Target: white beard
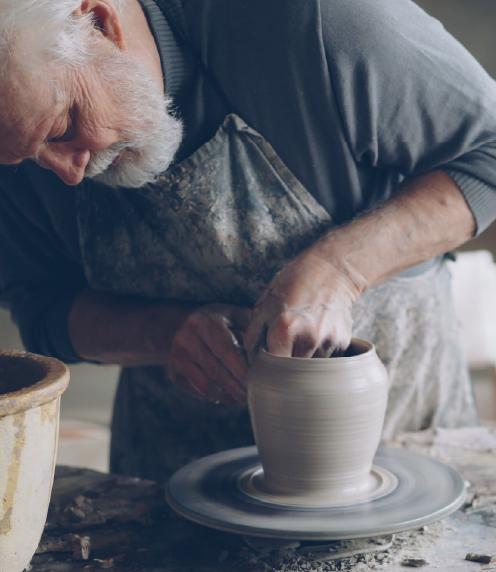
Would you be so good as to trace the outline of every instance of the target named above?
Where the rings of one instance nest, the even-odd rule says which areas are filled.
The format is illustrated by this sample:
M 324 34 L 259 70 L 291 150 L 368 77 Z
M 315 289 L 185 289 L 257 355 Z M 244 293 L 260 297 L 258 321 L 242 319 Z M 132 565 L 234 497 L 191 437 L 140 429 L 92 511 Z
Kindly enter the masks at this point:
M 124 142 L 118 143 L 92 156 L 86 169 L 85 176 L 112 187 L 138 188 L 152 182 L 169 167 L 181 143 L 183 130 L 181 121 L 174 116 L 171 99 L 163 94 L 160 89 L 141 65 L 127 56 L 119 54 L 107 59 L 103 66 L 102 77 L 109 80 L 115 87 L 116 103 L 126 116 L 126 121 L 134 127 L 123 130 Z

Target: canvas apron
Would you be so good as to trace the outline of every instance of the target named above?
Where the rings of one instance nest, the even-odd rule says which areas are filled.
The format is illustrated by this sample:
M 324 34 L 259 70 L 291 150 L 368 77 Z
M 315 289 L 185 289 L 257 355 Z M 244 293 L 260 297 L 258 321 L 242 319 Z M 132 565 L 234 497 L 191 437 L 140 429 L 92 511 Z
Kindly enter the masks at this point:
M 215 136 L 192 155 L 163 174 L 157 183 L 138 189 L 110 189 L 88 184 L 78 190 L 78 220 L 86 276 L 91 289 L 158 300 L 173 299 L 203 303 L 222 303 L 252 306 L 276 272 L 288 261 L 332 227 L 331 218 L 285 166 L 269 144 L 237 116 L 229 114 Z M 424 272 L 411 277 L 401 275 L 365 293 L 354 306 L 354 335 L 374 342 L 392 380 L 384 436 L 434 425 L 451 426 L 477 423 L 473 395 L 457 337 L 457 326 L 452 307 L 449 273 L 443 260 L 437 260 Z M 169 381 L 161 367 L 123 368 L 115 400 L 112 427 L 111 471 L 162 480 L 190 460 L 220 450 L 254 443 L 246 408 L 200 402 Z

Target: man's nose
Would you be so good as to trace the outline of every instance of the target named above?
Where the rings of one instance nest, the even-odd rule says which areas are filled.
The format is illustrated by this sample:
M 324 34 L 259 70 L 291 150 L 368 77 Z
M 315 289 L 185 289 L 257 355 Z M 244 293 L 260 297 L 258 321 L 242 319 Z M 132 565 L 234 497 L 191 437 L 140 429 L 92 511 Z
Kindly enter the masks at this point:
M 88 150 L 66 148 L 57 150 L 47 147 L 37 156 L 37 161 L 39 165 L 54 172 L 66 185 L 77 185 L 83 180 L 86 168 L 90 159 L 90 151 Z

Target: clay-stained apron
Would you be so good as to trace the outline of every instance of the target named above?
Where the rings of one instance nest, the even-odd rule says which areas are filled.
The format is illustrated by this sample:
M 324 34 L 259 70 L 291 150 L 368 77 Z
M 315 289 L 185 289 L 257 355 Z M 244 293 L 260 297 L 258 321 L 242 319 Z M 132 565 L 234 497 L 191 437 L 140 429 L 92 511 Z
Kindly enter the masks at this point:
M 188 158 L 168 170 L 156 184 L 137 189 L 113 190 L 89 183 L 78 189 L 78 222 L 86 276 L 91 289 L 153 299 L 174 299 L 204 303 L 253 304 L 278 269 L 333 226 L 329 215 L 291 173 L 265 139 L 235 115 L 228 115 L 215 136 Z M 354 308 L 354 335 L 373 342 L 392 379 L 385 428 L 386 437 L 403 430 L 415 430 L 435 423 L 447 426 L 476 423 L 476 413 L 470 385 L 457 336 L 457 326 L 451 303 L 449 273 L 441 261 L 419 277 L 393 279 L 365 293 Z M 251 444 L 253 439 L 246 409 L 221 407 L 195 400 L 171 383 L 160 367 L 124 368 L 114 406 L 111 470 L 161 480 L 192 459 L 223 449 Z

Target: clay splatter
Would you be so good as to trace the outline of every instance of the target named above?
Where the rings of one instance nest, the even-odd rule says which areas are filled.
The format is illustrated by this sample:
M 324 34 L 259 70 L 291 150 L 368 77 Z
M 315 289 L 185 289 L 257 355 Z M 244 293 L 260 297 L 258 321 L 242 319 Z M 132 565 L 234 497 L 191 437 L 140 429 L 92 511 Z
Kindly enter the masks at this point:
M 23 412 L 13 416 L 13 424 L 16 429 L 14 446 L 11 461 L 7 473 L 6 489 L 2 501 L 3 516 L 0 520 L 0 534 L 7 534 L 11 529 L 11 520 L 13 508 L 14 498 L 16 492 L 20 469 L 21 461 L 21 455 L 25 441 L 25 425 L 24 423 L 25 413 Z

